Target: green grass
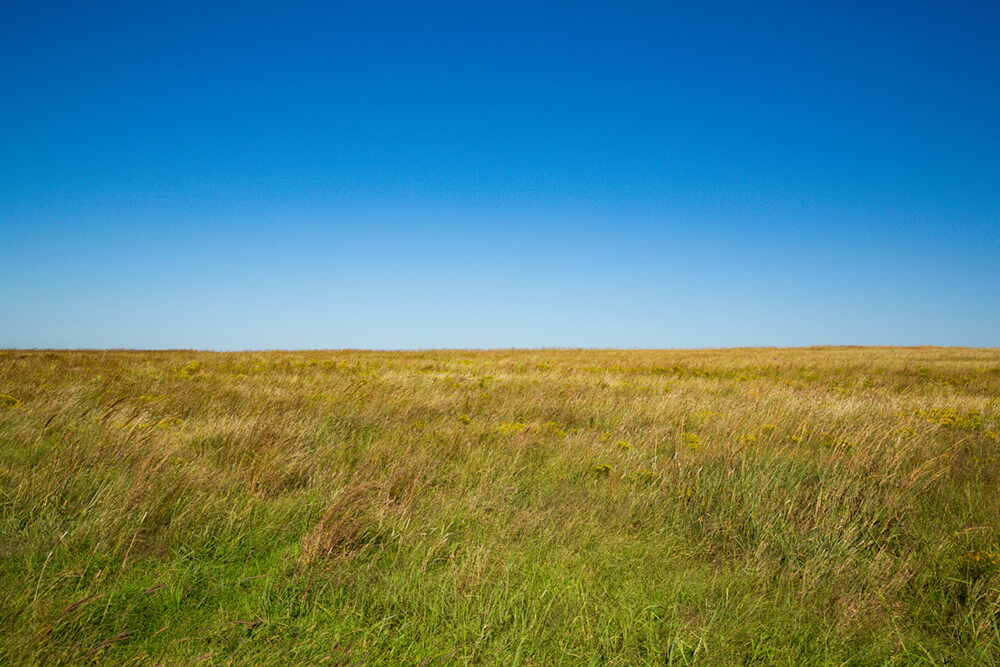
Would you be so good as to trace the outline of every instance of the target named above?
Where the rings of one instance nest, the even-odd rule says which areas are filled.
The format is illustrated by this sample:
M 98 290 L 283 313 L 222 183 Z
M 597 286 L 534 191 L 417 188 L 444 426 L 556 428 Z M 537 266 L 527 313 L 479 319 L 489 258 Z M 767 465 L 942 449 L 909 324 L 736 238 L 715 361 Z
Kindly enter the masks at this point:
M 7 664 L 243 664 L 701 664 L 1000 665 L 1000 350 L 933 348 L 820 348 L 803 350 L 655 351 L 330 352 L 266 353 L 0 351 L 0 662 Z

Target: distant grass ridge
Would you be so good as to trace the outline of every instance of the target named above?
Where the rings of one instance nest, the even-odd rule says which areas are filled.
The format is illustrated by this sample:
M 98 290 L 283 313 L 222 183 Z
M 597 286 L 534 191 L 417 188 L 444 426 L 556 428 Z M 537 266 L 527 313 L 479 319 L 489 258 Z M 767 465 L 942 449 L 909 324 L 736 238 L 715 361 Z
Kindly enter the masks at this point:
M 814 348 L 683 351 L 585 351 L 271 352 L 265 353 L 0 351 L 0 664 L 191 664 L 707 664 L 1000 665 L 1000 350 L 943 348 Z

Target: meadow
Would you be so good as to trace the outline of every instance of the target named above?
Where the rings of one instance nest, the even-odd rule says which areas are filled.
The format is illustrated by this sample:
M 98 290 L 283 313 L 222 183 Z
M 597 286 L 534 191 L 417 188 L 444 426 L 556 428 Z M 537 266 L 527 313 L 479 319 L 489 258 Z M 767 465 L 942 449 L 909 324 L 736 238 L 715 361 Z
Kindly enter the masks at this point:
M 683 351 L 546 350 L 387 352 L 339 351 L 238 353 L 111 351 L 0 351 L 0 664 L 350 664 L 691 665 L 695 664 L 1000 665 L 1000 350 L 946 348 L 811 348 Z

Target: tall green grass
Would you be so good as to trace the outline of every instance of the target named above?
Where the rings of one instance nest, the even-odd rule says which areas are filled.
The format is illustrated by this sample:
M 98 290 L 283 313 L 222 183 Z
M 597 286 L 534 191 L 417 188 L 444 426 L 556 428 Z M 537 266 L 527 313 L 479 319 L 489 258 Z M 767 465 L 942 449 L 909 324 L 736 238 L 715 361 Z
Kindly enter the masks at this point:
M 0 662 L 8 664 L 227 664 L 231 663 L 390 664 L 1000 664 L 1000 351 L 940 348 L 817 348 L 800 350 L 656 351 L 325 352 L 265 353 L 0 351 Z

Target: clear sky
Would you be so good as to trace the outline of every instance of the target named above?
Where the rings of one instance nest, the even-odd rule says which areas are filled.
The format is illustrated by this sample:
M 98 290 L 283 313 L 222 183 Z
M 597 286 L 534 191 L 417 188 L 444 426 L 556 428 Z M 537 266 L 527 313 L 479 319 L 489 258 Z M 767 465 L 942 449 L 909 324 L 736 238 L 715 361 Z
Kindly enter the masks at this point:
M 0 17 L 0 347 L 279 348 L 574 347 L 709 347 L 755 345 L 888 344 L 1000 345 L 1000 3 L 984 2 L 688 3 L 305 3 L 3 2 Z

